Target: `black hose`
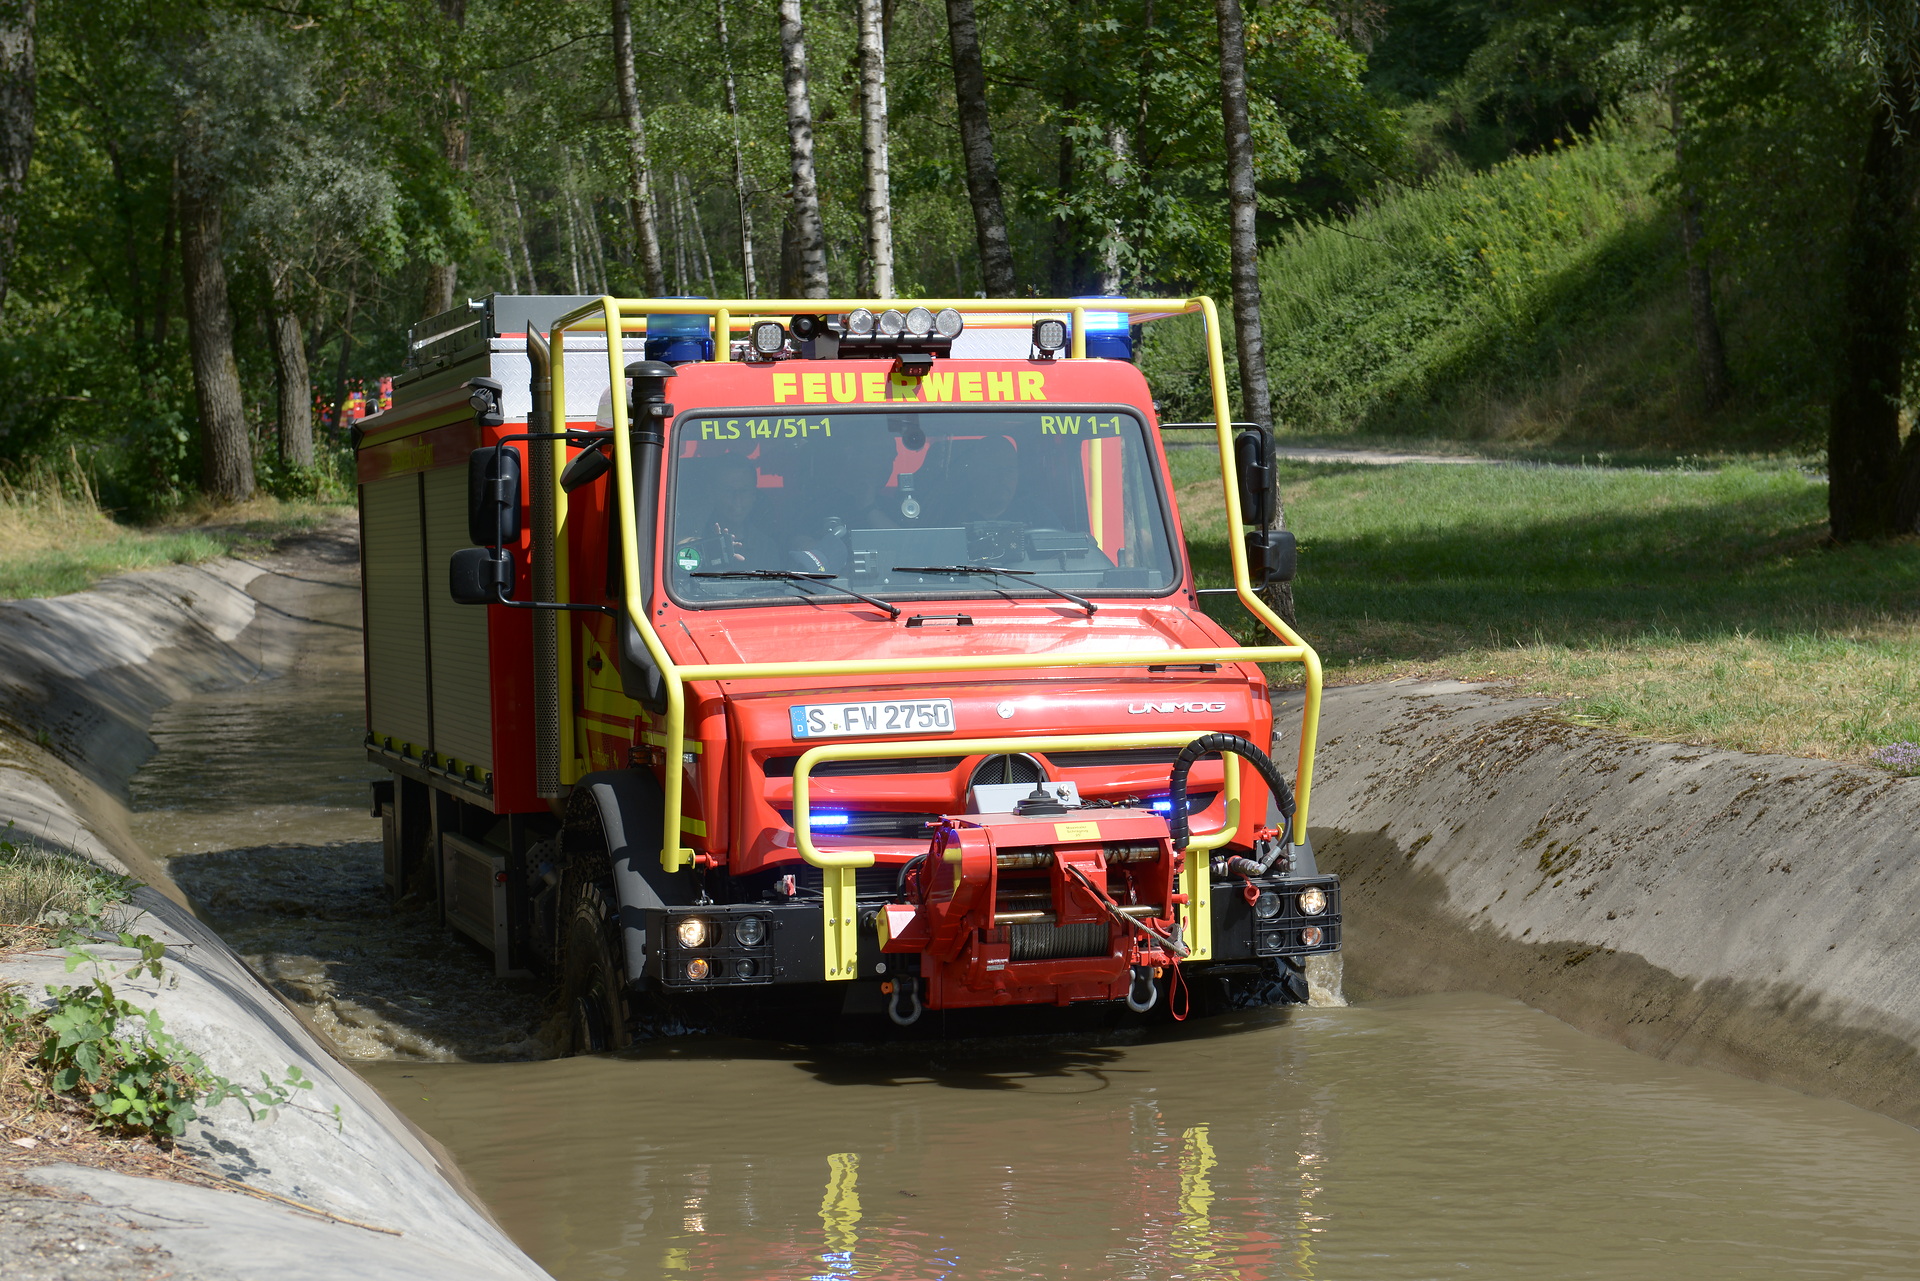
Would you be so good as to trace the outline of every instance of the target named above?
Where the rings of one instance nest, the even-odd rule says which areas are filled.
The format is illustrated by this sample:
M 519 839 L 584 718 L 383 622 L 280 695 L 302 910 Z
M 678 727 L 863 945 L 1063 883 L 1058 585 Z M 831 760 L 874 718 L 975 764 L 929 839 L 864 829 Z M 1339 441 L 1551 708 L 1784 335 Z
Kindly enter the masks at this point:
M 1198 737 L 1181 750 L 1172 767 L 1169 782 L 1171 809 L 1169 824 L 1175 850 L 1184 852 L 1190 840 L 1187 806 L 1187 778 L 1193 762 L 1210 753 L 1229 752 L 1248 760 L 1272 790 L 1285 826 L 1290 826 L 1295 813 L 1295 802 L 1290 788 L 1266 752 L 1242 737 L 1226 733 L 1214 733 Z M 1278 860 L 1289 841 L 1273 841 L 1271 850 L 1261 859 L 1235 858 L 1229 861 L 1229 868 L 1251 875 L 1265 875 Z

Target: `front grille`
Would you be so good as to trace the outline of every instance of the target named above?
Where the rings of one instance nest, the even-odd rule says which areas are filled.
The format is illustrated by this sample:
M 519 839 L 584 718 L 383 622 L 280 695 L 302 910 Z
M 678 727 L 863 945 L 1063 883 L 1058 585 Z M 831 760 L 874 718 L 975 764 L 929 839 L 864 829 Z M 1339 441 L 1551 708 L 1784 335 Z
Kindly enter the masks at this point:
M 1047 759 L 1058 768 L 1067 769 L 1154 765 L 1172 766 L 1181 749 L 1176 747 L 1158 748 L 1131 748 L 1058 752 L 1047 753 Z M 1219 760 L 1218 753 L 1211 753 L 1197 759 L 1204 760 Z
M 813 778 L 829 777 L 942 774 L 957 768 L 964 758 L 956 756 L 935 756 L 931 757 L 915 757 L 833 760 L 822 762 L 809 772 Z M 766 778 L 792 778 L 799 755 L 769 757 L 764 762 L 763 770 Z
M 1010 961 L 1023 961 L 1104 956 L 1109 949 L 1110 927 L 1105 921 L 1061 926 L 1046 923 L 1028 924 L 1013 924 L 1006 926 Z

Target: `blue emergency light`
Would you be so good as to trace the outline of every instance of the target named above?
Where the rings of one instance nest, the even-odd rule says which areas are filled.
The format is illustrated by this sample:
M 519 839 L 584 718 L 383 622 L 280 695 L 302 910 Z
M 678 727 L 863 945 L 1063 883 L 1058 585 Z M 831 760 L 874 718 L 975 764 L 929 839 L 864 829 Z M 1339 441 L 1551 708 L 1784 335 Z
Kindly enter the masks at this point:
M 844 812 L 819 812 L 809 811 L 809 822 L 814 827 L 845 827 L 850 823 L 851 815 Z
M 645 354 L 647 359 L 675 364 L 711 360 L 714 351 L 710 316 L 689 314 L 649 314 L 646 318 Z M 700 296 L 675 296 L 689 300 L 705 300 Z
M 1130 361 L 1133 357 L 1130 317 L 1125 312 L 1101 310 L 1087 310 L 1084 314 L 1086 334 L 1085 352 L 1088 357 L 1100 357 Z M 1118 295 L 1077 296 L 1076 301 L 1102 301 Z

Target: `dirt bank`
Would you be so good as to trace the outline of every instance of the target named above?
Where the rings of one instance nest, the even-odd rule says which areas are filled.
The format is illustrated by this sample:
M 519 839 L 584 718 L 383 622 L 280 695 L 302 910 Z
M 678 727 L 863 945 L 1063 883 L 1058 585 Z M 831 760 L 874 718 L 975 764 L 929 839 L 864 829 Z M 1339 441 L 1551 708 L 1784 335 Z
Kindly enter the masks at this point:
M 1920 782 L 1864 767 L 1651 742 L 1571 726 L 1548 715 L 1544 702 L 1495 698 L 1473 687 L 1451 682 L 1347 687 L 1328 692 L 1311 820 L 1320 866 L 1345 878 L 1345 989 L 1354 999 L 1467 989 L 1514 996 L 1581 1028 L 1657 1057 L 1708 1066 L 1853 1103 L 1917 1125 L 1920 1117 L 1920 858 Z
M 131 926 L 169 944 L 166 980 L 118 984 L 121 994 L 160 1011 L 168 1027 L 228 1078 L 248 1082 L 298 1065 L 317 1085 L 292 1107 L 256 1123 L 230 1102 L 197 1122 L 185 1143 L 213 1171 L 334 1216 L 321 1218 L 267 1199 L 60 1164 L 22 1174 L 63 1206 L 46 1222 L 89 1222 L 167 1272 L 198 1277 L 468 1276 L 530 1279 L 544 1276 L 455 1185 L 458 1176 L 435 1145 L 402 1119 L 247 970 L 230 948 L 188 912 L 177 888 L 127 834 L 126 781 L 153 750 L 145 729 L 154 712 L 182 694 L 238 681 L 272 679 L 302 631 L 320 625 L 302 611 L 312 569 L 354 562 L 353 529 L 344 525 L 295 542 L 275 557 L 129 575 L 84 593 L 52 600 L 0 603 L 0 821 L 14 819 L 17 832 L 146 881 L 136 900 L 144 914 Z M 0 978 L 33 986 L 70 981 L 58 956 L 17 954 L 0 963 Z M 27 1229 L 27 1239 L 0 1240 L 0 1253 L 23 1258 L 44 1244 Z

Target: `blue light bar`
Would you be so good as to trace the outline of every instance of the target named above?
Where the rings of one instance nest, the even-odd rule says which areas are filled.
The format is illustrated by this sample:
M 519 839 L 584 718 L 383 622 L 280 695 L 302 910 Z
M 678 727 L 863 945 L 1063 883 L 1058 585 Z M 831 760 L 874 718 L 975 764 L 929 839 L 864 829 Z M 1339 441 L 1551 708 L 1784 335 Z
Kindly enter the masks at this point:
M 843 827 L 849 824 L 851 818 L 850 814 L 842 812 L 817 812 L 809 811 L 810 824 L 815 827 Z
M 711 360 L 713 353 L 710 316 L 686 314 L 648 314 L 645 351 L 647 359 L 675 363 Z M 697 296 L 677 296 L 692 300 L 704 300 Z
M 1104 310 L 1089 310 L 1084 313 L 1086 332 L 1086 354 L 1090 357 L 1101 357 L 1131 361 L 1133 357 L 1129 315 L 1123 312 Z M 1078 296 L 1075 301 L 1102 301 L 1115 295 Z
M 1151 806 L 1153 810 L 1163 813 L 1170 813 L 1173 809 L 1171 800 L 1152 801 Z

